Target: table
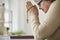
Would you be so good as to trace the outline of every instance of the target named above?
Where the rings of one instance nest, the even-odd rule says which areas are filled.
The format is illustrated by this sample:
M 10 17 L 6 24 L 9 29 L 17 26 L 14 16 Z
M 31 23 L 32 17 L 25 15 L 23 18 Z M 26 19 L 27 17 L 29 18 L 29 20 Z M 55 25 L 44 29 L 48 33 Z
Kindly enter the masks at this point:
M 6 35 L 0 35 L 0 40 L 10 40 L 10 36 Z

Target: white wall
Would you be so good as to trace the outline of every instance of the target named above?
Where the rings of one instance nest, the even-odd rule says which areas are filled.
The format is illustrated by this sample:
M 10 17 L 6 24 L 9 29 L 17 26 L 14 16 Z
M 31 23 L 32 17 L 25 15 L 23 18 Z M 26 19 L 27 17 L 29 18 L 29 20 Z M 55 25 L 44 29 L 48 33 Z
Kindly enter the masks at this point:
M 12 17 L 13 17 L 12 21 L 13 19 L 12 26 L 12 32 L 19 30 L 17 29 L 18 27 L 18 0 L 10 0 L 10 4 L 12 12 Z
M 27 15 L 26 8 L 26 0 L 19 0 L 18 4 L 19 2 L 19 12 L 18 10 L 19 14 L 18 16 L 19 18 L 18 17 L 19 24 L 18 22 L 19 26 L 18 29 L 20 30 L 24 30 L 27 34 L 28 35 L 32 35 L 32 31 L 31 26 L 28 26 L 26 20 L 26 13 Z
M 25 15 L 26 17 L 26 2 L 25 4 L 26 0 L 8 0 L 9 2 L 9 7 L 10 9 L 8 10 L 11 10 L 13 15 L 12 16 L 13 19 L 11 20 L 13 20 L 11 30 L 13 32 L 22 30 L 26 32 L 28 34 L 32 34 L 32 30 L 30 26 L 27 26 L 26 19 Z M 4 1 L 5 0 L 0 0 L 0 3 L 3 3 Z
M 24 22 L 25 18 L 24 19 L 25 11 L 25 0 L 19 0 L 18 4 L 19 2 L 19 7 L 18 11 L 19 13 L 18 18 L 19 16 L 18 21 L 19 21 L 18 24 L 19 25 L 18 29 L 20 30 L 24 30 L 25 28 L 24 29 L 25 24 L 24 26 L 25 22 L 24 24 L 25 20 Z
M 13 15 L 13 20 L 12 25 L 13 23 L 12 28 L 13 29 L 12 32 L 18 31 L 26 29 L 24 28 L 25 24 L 24 21 L 25 23 L 25 17 L 24 19 L 25 11 L 25 0 L 10 0 L 10 7 L 12 11 Z
M 4 3 L 4 0 L 0 0 L 0 3 Z
M 26 14 L 26 3 L 25 5 L 26 0 L 11 0 L 10 2 L 11 8 L 13 15 L 13 28 L 12 26 L 13 30 L 14 33 L 14 31 L 18 31 L 22 30 L 26 32 L 28 34 L 32 34 L 32 31 L 30 26 L 27 26 L 26 21 L 26 16 L 25 18 Z

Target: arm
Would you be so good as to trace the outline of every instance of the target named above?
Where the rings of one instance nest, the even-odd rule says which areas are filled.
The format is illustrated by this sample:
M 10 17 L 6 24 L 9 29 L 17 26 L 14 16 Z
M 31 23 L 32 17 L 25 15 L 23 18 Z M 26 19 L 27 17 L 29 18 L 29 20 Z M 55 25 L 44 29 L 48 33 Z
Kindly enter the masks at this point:
M 30 13 L 29 18 L 30 23 L 31 21 L 31 25 L 33 29 L 34 35 L 36 38 L 43 38 L 51 36 L 56 30 L 59 26 L 60 24 L 60 10 L 59 12 L 60 8 L 58 0 L 57 2 L 54 2 L 51 6 L 49 10 L 46 15 L 45 19 L 44 19 L 43 23 L 39 23 L 39 19 L 37 15 L 36 17 L 33 13 L 34 13 L 32 10 L 33 8 L 29 10 L 31 11 L 27 12 Z

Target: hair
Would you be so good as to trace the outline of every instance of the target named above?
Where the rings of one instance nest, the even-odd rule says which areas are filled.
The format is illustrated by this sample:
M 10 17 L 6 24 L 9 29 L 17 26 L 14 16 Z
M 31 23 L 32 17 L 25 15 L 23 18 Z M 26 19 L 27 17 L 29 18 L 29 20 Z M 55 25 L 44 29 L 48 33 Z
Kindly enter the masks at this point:
M 50 1 L 52 3 L 57 0 L 41 0 L 38 4 L 39 6 L 41 2 L 46 1 Z

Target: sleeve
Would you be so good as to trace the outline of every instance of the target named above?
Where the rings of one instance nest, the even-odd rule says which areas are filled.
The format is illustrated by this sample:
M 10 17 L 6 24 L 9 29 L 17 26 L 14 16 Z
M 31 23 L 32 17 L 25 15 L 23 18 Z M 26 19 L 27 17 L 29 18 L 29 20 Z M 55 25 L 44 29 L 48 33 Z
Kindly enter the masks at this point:
M 29 16 L 29 22 L 31 22 L 31 26 L 33 30 L 34 36 L 37 38 L 45 38 L 51 36 L 56 30 L 59 26 L 60 24 L 60 4 L 59 6 L 60 2 L 59 1 L 55 1 L 54 4 L 53 2 L 49 9 L 43 21 L 43 23 L 40 23 L 39 21 L 39 17 L 32 14 L 33 13 L 32 9 L 27 13 L 31 14 Z

